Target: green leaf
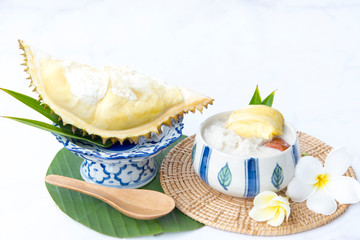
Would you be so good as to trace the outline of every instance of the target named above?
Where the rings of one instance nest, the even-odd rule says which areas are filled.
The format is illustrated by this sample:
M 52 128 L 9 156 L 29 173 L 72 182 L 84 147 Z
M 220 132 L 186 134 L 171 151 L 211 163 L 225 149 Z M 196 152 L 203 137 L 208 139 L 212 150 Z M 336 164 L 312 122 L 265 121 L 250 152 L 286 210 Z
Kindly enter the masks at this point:
M 109 147 L 113 144 L 109 141 L 104 144 L 100 138 L 95 138 L 93 141 L 90 137 L 88 138 L 83 137 L 75 135 L 71 130 L 54 126 L 50 124 L 35 120 L 28 119 L 22 118 L 18 118 L 14 117 L 4 116 L 4 118 L 6 118 L 14 120 L 19 122 L 25 124 L 41 129 L 47 131 L 67 137 L 83 140 L 90 142 L 103 147 Z
M 271 180 L 272 184 L 278 189 L 279 189 L 281 184 L 282 184 L 284 179 L 283 172 L 282 168 L 278 165 L 280 164 L 276 164 L 276 166 L 273 172 Z
M 203 225 L 185 215 L 177 209 L 176 209 L 169 214 L 161 218 L 154 220 L 135 220 L 124 215 L 102 201 L 92 197 L 71 190 L 58 187 L 45 183 L 49 193 L 55 202 L 63 212 L 76 221 L 96 231 L 106 235 L 122 238 L 159 234 L 159 233 L 183 231 L 193 230 L 202 227 Z M 82 159 L 65 149 L 61 149 L 57 154 L 50 165 L 46 175 L 53 174 L 61 175 L 82 180 L 79 170 Z M 150 183 L 142 188 L 162 191 L 159 178 L 159 169 L 162 161 L 167 152 L 176 144 L 186 137 L 183 137 L 170 146 L 163 152 L 154 157 L 154 159 L 158 167 L 158 172 L 156 178 Z
M 273 102 L 275 93 L 275 91 L 274 91 L 266 97 L 262 102 L 261 104 L 264 105 L 268 105 L 266 106 L 272 107 Z
M 94 140 L 89 136 L 82 136 L 72 132 L 72 126 L 68 125 L 64 126 L 62 122 L 63 121 L 59 121 L 59 116 L 54 113 L 52 113 L 50 108 L 45 108 L 45 105 L 41 103 L 35 99 L 17 92 L 2 88 L 0 88 L 3 91 L 14 97 L 16 99 L 38 112 L 60 127 L 55 127 L 46 123 L 27 119 L 11 117 L 6 117 L 29 125 L 30 125 L 41 129 L 59 134 L 65 136 L 82 140 L 91 142 L 95 144 L 99 145 L 103 147 L 109 147 L 113 145 L 111 141 L 107 141 L 104 145 L 101 138 L 96 136 Z
M 271 107 L 273 103 L 275 92 L 274 90 L 271 94 L 269 94 L 262 102 L 259 90 L 257 84 L 256 89 L 249 104 L 250 105 L 265 105 Z
M 259 91 L 258 86 L 256 86 L 256 89 L 249 104 L 250 105 L 257 105 L 262 104 L 261 97 Z
M 17 92 L 6 89 L 0 88 L 0 90 L 1 90 L 7 93 L 13 97 L 41 114 L 46 117 L 53 122 L 58 125 L 62 125 L 62 123 L 58 120 L 59 118 L 59 116 L 53 113 L 51 115 L 51 109 L 49 108 L 45 108 L 45 105 L 40 103 L 40 102 L 35 99 Z
M 227 191 L 229 190 L 227 188 L 230 184 L 232 179 L 232 175 L 230 170 L 228 166 L 228 163 L 226 163 L 226 165 L 219 171 L 218 176 L 218 180 L 221 186 Z

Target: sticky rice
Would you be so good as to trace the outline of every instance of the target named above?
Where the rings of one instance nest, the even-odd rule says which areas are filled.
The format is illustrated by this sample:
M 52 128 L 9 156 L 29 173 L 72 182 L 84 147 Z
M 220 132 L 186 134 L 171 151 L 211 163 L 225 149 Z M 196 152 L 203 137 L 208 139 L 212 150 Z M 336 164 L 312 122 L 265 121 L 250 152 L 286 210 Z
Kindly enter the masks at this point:
M 204 130 L 203 135 L 206 142 L 212 147 L 218 150 L 232 155 L 246 158 L 249 157 L 257 157 L 276 155 L 281 151 L 275 149 L 263 146 L 268 140 L 261 138 L 243 138 L 238 135 L 233 131 L 225 127 L 225 121 L 218 120 L 214 122 L 206 128 Z

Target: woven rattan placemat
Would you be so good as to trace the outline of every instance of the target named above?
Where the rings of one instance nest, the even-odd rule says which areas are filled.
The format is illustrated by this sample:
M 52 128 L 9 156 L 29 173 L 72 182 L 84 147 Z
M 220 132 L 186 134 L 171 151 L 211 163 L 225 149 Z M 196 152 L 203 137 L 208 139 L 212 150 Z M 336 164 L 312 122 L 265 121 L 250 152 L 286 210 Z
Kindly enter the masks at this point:
M 344 205 L 338 206 L 337 212 L 327 216 L 314 213 L 307 209 L 305 202 L 299 203 L 291 202 L 291 214 L 288 221 L 277 227 L 272 227 L 262 222 L 257 222 L 250 218 L 248 213 L 253 206 L 253 199 L 238 198 L 225 195 L 211 188 L 202 181 L 194 171 L 192 166 L 191 155 L 192 147 L 194 139 L 194 135 L 185 139 L 177 145 L 166 155 L 161 166 L 160 173 L 160 181 L 165 193 L 175 199 L 177 208 L 190 217 L 206 225 L 219 229 L 241 233 L 255 235 L 266 235 L 270 236 L 292 234 L 308 230 L 325 225 L 341 215 L 347 209 L 348 205 Z M 332 148 L 321 141 L 304 133 L 298 132 L 301 151 L 324 161 Z M 353 169 L 349 168 L 345 175 L 356 178 Z

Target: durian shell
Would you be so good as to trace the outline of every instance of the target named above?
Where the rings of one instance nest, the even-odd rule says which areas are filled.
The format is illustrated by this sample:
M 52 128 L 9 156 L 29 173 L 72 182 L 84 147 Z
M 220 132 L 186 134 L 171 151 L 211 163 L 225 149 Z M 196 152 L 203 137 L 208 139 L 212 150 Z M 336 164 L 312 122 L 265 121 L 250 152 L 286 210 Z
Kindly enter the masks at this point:
M 34 64 L 31 53 L 30 46 L 26 45 L 23 41 L 19 40 L 19 47 L 23 52 L 24 60 L 25 72 L 29 73 L 30 86 L 34 87 L 33 91 L 39 93 L 39 100 L 57 114 L 62 121 L 64 125 L 69 124 L 73 126 L 73 132 L 80 130 L 83 135 L 90 135 L 93 137 L 98 136 L 102 138 L 104 143 L 108 140 L 110 140 L 114 143 L 118 141 L 122 144 L 126 140 L 127 140 L 135 144 L 141 136 L 148 138 L 154 133 L 159 134 L 161 130 L 161 125 L 172 126 L 173 124 L 172 120 L 176 121 L 186 113 L 196 111 L 196 109 L 202 112 L 203 108 L 207 108 L 209 104 L 213 103 L 214 99 L 208 97 L 185 88 L 178 88 L 183 96 L 183 101 L 170 107 L 164 111 L 153 120 L 132 128 L 119 130 L 106 130 L 98 128 L 88 124 L 80 119 L 78 119 L 72 114 L 62 110 L 62 108 L 51 102 L 51 96 L 48 96 L 44 88 L 42 89 L 41 78 L 36 76 L 36 64 Z

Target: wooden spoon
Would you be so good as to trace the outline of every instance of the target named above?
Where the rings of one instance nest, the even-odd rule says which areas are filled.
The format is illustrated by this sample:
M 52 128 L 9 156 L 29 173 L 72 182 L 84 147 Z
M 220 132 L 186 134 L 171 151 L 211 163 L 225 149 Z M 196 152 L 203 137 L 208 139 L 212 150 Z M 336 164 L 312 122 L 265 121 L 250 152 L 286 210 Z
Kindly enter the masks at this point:
M 162 193 L 153 190 L 137 189 L 119 189 L 97 185 L 97 184 L 90 183 L 72 178 L 56 175 L 49 175 L 45 177 L 45 181 L 50 184 L 80 192 L 102 200 L 124 214 L 132 218 L 146 220 L 158 218 L 167 214 L 173 210 L 175 206 L 174 200 L 170 197 Z

